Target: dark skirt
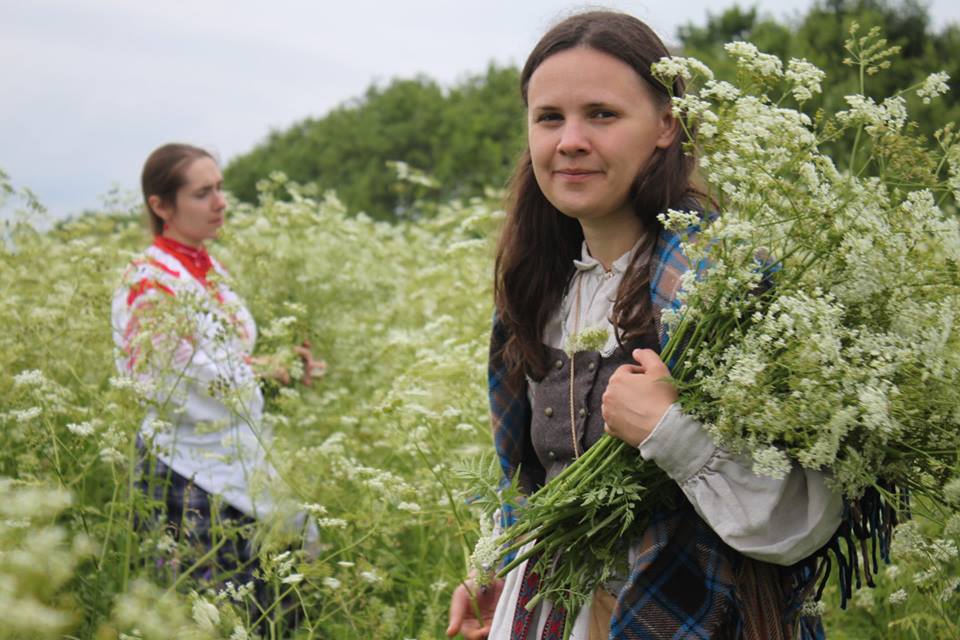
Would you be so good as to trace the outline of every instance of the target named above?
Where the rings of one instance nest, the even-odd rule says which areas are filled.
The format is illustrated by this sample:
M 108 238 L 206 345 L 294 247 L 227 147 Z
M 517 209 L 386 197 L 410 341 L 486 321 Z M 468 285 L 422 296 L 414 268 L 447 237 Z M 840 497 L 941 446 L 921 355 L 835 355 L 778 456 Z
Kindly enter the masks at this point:
M 160 549 L 144 554 L 152 572 L 159 583 L 174 584 L 182 581 L 197 590 L 209 588 L 222 590 L 230 583 L 236 590 L 249 584 L 252 588 L 251 595 L 238 605 L 245 606 L 252 621 L 260 620 L 260 631 L 270 637 L 269 629 L 290 631 L 299 625 L 300 609 L 289 595 L 275 606 L 282 593 L 261 578 L 259 557 L 252 541 L 257 525 L 256 520 L 199 487 L 148 452 L 138 440 L 139 457 L 137 486 L 148 504 L 137 512 L 136 529 L 148 539 L 161 529 L 178 543 L 170 553 Z
M 178 543 L 177 550 L 168 557 L 158 556 L 154 561 L 157 571 L 169 581 L 178 581 L 187 570 L 196 581 L 211 586 L 222 586 L 228 581 L 238 586 L 254 580 L 254 573 L 258 567 L 258 558 L 251 542 L 257 521 L 197 486 L 189 479 L 175 472 L 165 463 L 141 449 L 141 457 L 138 467 L 138 487 L 147 499 L 146 507 L 138 516 L 138 529 L 145 533 L 162 529 Z

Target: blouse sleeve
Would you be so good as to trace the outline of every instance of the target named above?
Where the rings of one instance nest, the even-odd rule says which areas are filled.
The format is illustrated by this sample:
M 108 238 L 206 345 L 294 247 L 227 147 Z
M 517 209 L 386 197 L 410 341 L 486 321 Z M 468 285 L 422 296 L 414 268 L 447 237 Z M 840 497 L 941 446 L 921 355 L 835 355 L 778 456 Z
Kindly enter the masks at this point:
M 809 556 L 827 542 L 841 524 L 842 495 L 827 488 L 825 473 L 794 466 L 785 478 L 779 479 L 754 474 L 749 459 L 734 455 L 718 447 L 699 422 L 683 414 L 678 404 L 673 404 L 652 432 L 639 446 L 641 457 L 656 463 L 678 484 L 697 512 L 726 543 L 748 557 L 780 565 L 791 565 Z

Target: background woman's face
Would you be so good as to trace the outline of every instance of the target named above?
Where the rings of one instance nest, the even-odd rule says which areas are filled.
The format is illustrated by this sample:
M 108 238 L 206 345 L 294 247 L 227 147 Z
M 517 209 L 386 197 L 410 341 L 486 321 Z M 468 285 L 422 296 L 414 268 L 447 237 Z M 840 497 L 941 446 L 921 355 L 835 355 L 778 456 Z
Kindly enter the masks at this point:
M 223 192 L 223 178 L 219 168 L 213 158 L 203 157 L 191 162 L 184 171 L 184 183 L 177 192 L 174 205 L 164 217 L 168 229 L 163 234 L 187 244 L 197 245 L 217 236 L 225 218 L 226 201 Z
M 535 177 L 546 198 L 562 213 L 582 220 L 634 215 L 628 199 L 631 186 L 657 149 L 669 147 L 677 133 L 677 124 L 668 110 L 658 106 L 644 80 L 629 65 L 610 55 L 587 47 L 577 47 L 554 54 L 541 63 L 531 76 L 528 87 L 528 140 Z

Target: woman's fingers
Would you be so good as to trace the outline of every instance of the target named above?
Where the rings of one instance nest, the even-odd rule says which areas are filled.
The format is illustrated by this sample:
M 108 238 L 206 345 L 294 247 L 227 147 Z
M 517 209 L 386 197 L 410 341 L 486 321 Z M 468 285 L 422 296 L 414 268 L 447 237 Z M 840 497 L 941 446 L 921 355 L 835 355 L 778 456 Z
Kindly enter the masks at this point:
M 464 586 L 460 585 L 455 589 L 451 599 L 448 627 L 446 631 L 446 635 L 452 638 L 460 631 L 469 602 L 469 597 Z
M 631 355 L 640 367 L 641 367 L 647 372 L 658 377 L 670 374 L 669 370 L 656 352 L 650 349 L 634 349 Z
M 487 589 L 480 591 L 472 580 L 468 579 L 470 586 L 474 591 L 477 597 L 477 605 L 481 619 L 477 620 L 470 593 L 465 583 L 460 585 L 455 590 L 451 598 L 451 602 L 448 627 L 445 634 L 449 637 L 453 637 L 460 633 L 467 640 L 481 640 L 489 634 L 495 610 L 503 589 L 503 580 L 495 580 Z

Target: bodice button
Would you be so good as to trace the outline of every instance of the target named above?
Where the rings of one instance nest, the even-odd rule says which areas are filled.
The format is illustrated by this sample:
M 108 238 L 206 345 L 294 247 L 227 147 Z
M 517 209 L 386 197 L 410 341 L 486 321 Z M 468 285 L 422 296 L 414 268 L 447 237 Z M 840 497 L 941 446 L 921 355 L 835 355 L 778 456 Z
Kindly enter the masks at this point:
M 544 415 L 549 418 L 553 416 L 554 410 L 550 407 L 546 407 L 544 410 Z

